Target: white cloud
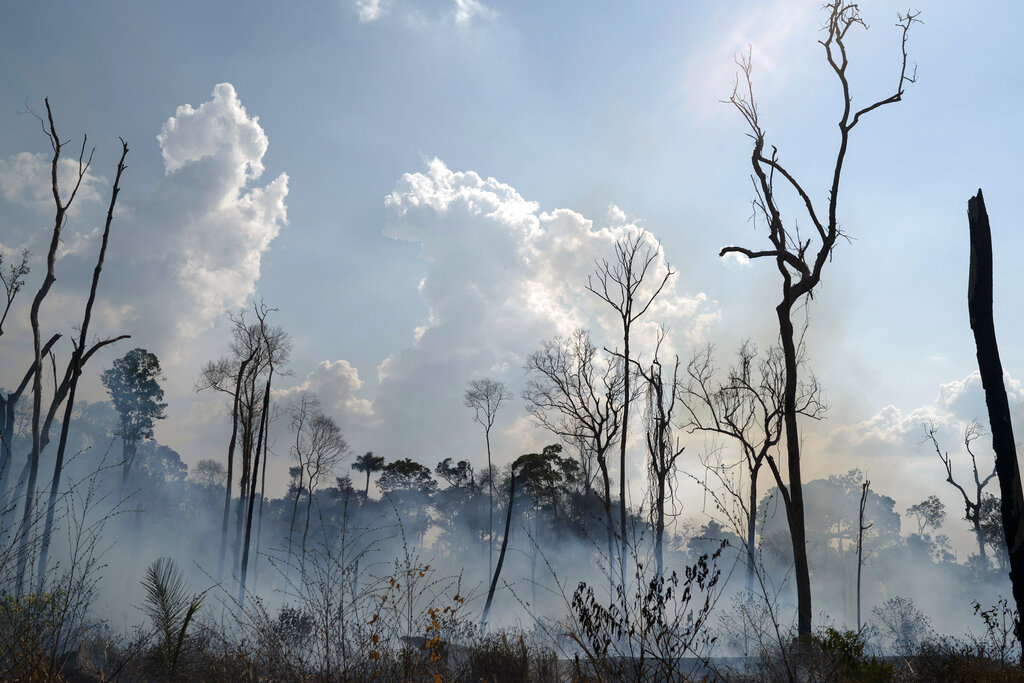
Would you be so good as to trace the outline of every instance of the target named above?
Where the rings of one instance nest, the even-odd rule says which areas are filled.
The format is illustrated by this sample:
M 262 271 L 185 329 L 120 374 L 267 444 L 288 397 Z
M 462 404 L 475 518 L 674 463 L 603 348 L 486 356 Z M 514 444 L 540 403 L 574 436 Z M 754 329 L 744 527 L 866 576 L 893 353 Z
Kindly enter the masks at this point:
M 383 14 L 383 4 L 382 0 L 356 0 L 355 5 L 358 17 L 360 22 L 373 22 L 380 18 Z
M 490 15 L 490 10 L 484 6 L 477 0 L 455 0 L 455 9 L 454 18 L 457 25 L 468 25 L 477 15 L 484 19 Z
M 404 174 L 385 202 L 388 217 L 384 233 L 393 238 L 420 243 L 420 257 L 428 262 L 427 273 L 417 288 L 427 310 L 420 324 L 410 331 L 410 346 L 380 363 L 373 409 L 380 428 L 371 447 L 391 457 L 421 456 L 426 463 L 459 452 L 475 453 L 475 433 L 465 428 L 470 417 L 461 404 L 467 380 L 488 375 L 507 381 L 515 392 L 522 385 L 524 359 L 545 340 L 579 326 L 593 328 L 596 343 L 615 346 L 620 324 L 608 305 L 586 290 L 587 276 L 594 271 L 596 259 L 611 258 L 615 240 L 642 230 L 615 207 L 608 213 L 611 225 L 599 227 L 579 213 L 566 209 L 544 211 L 509 185 L 470 171 L 453 171 L 436 158 L 422 172 Z M 634 346 L 650 353 L 659 322 L 669 324 L 678 341 L 697 335 L 718 316 L 703 293 L 683 293 L 686 284 L 674 277 L 644 319 L 634 329 Z M 536 433 L 523 416 L 523 407 L 514 403 L 498 423 L 508 426 L 505 442 L 511 450 L 538 447 L 533 441 L 553 438 Z M 667 267 L 658 242 L 650 234 L 647 241 L 657 253 L 651 276 L 659 279 Z
M 41 153 L 20 152 L 5 160 L 0 158 L 0 190 L 6 200 L 28 207 L 40 213 L 54 213 L 55 207 L 52 192 L 51 169 L 51 158 Z M 69 211 L 70 215 L 76 215 L 87 205 L 99 201 L 107 179 L 86 170 Z M 63 156 L 58 164 L 58 185 L 63 203 L 67 202 L 78 178 L 79 164 L 77 160 Z M 67 144 L 61 152 L 66 155 L 72 153 L 72 144 Z

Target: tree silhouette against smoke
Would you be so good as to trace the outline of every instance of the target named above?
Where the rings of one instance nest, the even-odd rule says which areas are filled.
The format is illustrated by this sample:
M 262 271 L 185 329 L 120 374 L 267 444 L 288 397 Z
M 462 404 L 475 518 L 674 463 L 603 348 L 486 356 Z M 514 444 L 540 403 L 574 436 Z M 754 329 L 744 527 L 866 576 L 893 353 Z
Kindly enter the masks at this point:
M 626 484 L 627 480 L 626 456 L 631 397 L 631 364 L 634 359 L 631 348 L 631 328 L 648 310 L 675 272 L 668 265 L 659 282 L 652 270 L 659 252 L 648 243 L 646 231 L 640 231 L 615 242 L 613 261 L 603 260 L 596 263 L 596 272 L 588 278 L 586 289 L 610 306 L 616 313 L 621 323 L 623 346 L 620 355 L 622 359 L 622 402 L 619 471 L 619 540 L 620 590 L 626 596 L 626 564 L 629 544 L 628 537 Z M 656 284 L 650 291 L 641 291 L 649 274 L 654 276 Z
M 490 432 L 493 426 L 497 413 L 503 403 L 510 401 L 513 397 L 507 386 L 502 382 L 489 378 L 484 378 L 470 381 L 464 397 L 464 406 L 474 409 L 474 420 L 484 427 L 488 469 L 487 474 L 489 498 L 488 537 L 488 570 L 490 574 L 493 570 L 493 520 L 494 492 Z
M 165 409 L 167 404 L 162 402 L 164 392 L 158 381 L 163 379 L 158 358 L 143 348 L 137 348 L 128 352 L 122 358 L 115 360 L 112 367 L 102 373 L 101 380 L 119 417 L 119 421 L 113 435 L 122 440 L 122 491 L 131 473 L 140 441 L 153 438 L 154 422 L 166 418 Z
M 81 324 L 79 342 L 74 348 L 61 382 L 57 382 L 56 363 L 50 349 L 49 353 L 54 369 L 54 392 L 45 419 L 42 423 L 42 372 L 44 352 L 41 342 L 39 312 L 56 279 L 55 271 L 56 253 L 67 218 L 67 213 L 74 201 L 91 164 L 93 151 L 85 158 L 87 136 L 83 138 L 73 185 L 65 200 L 61 198 L 58 175 L 63 143 L 57 133 L 48 97 L 45 101 L 47 119 L 37 116 L 53 152 L 50 166 L 51 190 L 55 205 L 54 225 L 46 258 L 46 274 L 31 304 L 30 319 L 34 356 L 31 372 L 33 401 L 31 424 L 32 445 L 27 464 L 26 492 L 19 534 L 16 597 L 21 598 L 29 557 L 30 529 L 35 513 L 35 498 L 40 457 L 49 441 L 49 433 L 57 411 L 65 398 L 67 402 L 55 466 L 40 559 L 39 586 L 42 586 L 53 523 L 53 513 L 63 467 L 68 431 L 78 379 L 86 362 L 97 350 L 129 336 L 123 335 L 98 341 L 88 346 L 87 335 L 102 269 L 125 159 L 128 151 L 127 144 L 121 139 L 122 151 L 118 164 L 100 247 Z M 8 310 L 21 285 L 19 278 L 28 272 L 24 252 L 22 263 L 13 267 L 4 279 Z M 6 402 L 13 417 L 13 404 L 9 396 Z M 56 336 L 47 344 L 48 350 L 56 340 Z M 5 484 L 6 469 L 0 480 Z
M 740 446 L 748 487 L 744 497 L 741 484 L 726 476 L 726 466 L 708 464 L 708 470 L 713 473 L 742 512 L 742 519 L 732 519 L 737 534 L 745 535 L 746 561 L 746 584 L 748 593 L 753 590 L 756 565 L 756 525 L 759 494 L 759 475 L 766 462 L 774 472 L 779 469 L 775 454 L 783 434 L 783 404 L 784 378 L 782 350 L 775 346 L 760 354 L 753 342 L 745 341 L 737 350 L 735 363 L 720 380 L 714 361 L 714 348 L 709 345 L 695 352 L 686 369 L 686 382 L 682 390 L 682 402 L 686 417 L 683 421 L 684 427 L 691 432 L 698 431 L 726 437 Z M 797 410 L 799 414 L 819 420 L 826 407 L 820 396 L 820 388 L 812 373 L 801 380 L 798 391 Z
M 739 78 L 729 101 L 744 118 L 754 143 L 751 160 L 755 193 L 754 212 L 765 220 L 771 245 L 769 249 L 754 250 L 738 246 L 727 246 L 720 250 L 720 257 L 734 252 L 750 259 L 773 259 L 782 279 L 782 297 L 776 308 L 784 365 L 783 409 L 788 472 L 788 483 L 777 471 L 773 471 L 786 508 L 794 554 L 794 573 L 797 590 L 798 634 L 802 641 L 810 637 L 812 615 L 810 577 L 806 548 L 801 465 L 801 449 L 797 409 L 799 378 L 798 348 L 793 321 L 794 309 L 811 297 L 842 233 L 838 218 L 839 187 L 851 133 L 862 117 L 883 106 L 901 101 L 905 84 L 914 82 L 914 75 L 907 72 L 907 39 L 910 27 L 917 19 L 918 13 L 900 14 L 898 26 L 902 29 L 902 58 L 897 85 L 893 94 L 857 110 L 853 109 L 847 70 L 849 63 L 846 42 L 848 32 L 857 25 L 866 28 L 857 4 L 836 0 L 825 5 L 828 16 L 825 26 L 826 38 L 818 42 L 823 46 L 826 59 L 842 88 L 842 113 L 838 122 L 839 144 L 835 157 L 825 213 L 821 215 L 804 187 L 780 160 L 777 148 L 766 149 L 766 137 L 753 93 L 751 56 L 737 61 L 743 76 L 742 88 Z M 809 238 L 801 235 L 798 225 L 786 226 L 775 184 L 777 176 L 785 187 L 798 195 L 813 229 Z M 816 237 L 817 246 L 810 250 Z
M 989 562 L 986 550 L 986 534 L 983 528 L 982 506 L 985 498 L 984 488 L 996 477 L 996 468 L 983 478 L 979 472 L 977 459 L 972 444 L 985 434 L 980 422 L 973 421 L 964 429 L 963 442 L 964 446 L 971 460 L 974 486 L 971 496 L 954 476 L 952 460 L 948 452 L 941 449 L 937 436 L 937 428 L 932 423 L 925 427 L 925 440 L 931 444 L 944 466 L 947 476 L 946 481 L 960 493 L 964 503 L 966 520 L 971 523 L 978 546 L 979 558 L 983 572 L 989 570 Z
M 617 358 L 601 359 L 595 346 L 591 343 L 589 331 L 577 328 L 568 338 L 556 337 L 527 358 L 525 368 L 530 378 L 522 395 L 529 413 L 537 423 L 554 434 L 576 443 L 585 443 L 597 460 L 603 486 L 603 517 L 600 521 L 607 534 L 609 581 L 613 585 L 615 560 L 610 478 L 608 464 L 608 453 L 621 437 L 624 392 L 622 364 Z
M 976 342 L 976 352 L 980 375 L 985 393 L 995 457 L 995 466 L 1001 493 L 1000 513 L 1009 558 L 1010 576 L 1017 612 L 1014 631 L 1021 648 L 1021 663 L 1024 664 L 1024 623 L 1020 620 L 1024 610 L 1024 496 L 1009 406 L 994 326 L 993 309 L 993 270 L 991 228 L 981 189 L 968 202 L 968 214 L 970 238 L 970 265 L 968 291 L 968 304 L 971 328 Z

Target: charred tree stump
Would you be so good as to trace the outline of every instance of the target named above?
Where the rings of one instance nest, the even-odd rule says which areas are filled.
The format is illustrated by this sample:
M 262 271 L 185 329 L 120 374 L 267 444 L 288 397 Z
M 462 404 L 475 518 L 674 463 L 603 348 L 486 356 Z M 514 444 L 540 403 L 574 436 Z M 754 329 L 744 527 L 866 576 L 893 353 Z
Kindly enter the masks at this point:
M 1015 631 L 1024 656 L 1024 629 L 1021 624 L 1020 615 L 1024 614 L 1024 497 L 1003 374 L 994 327 L 993 308 L 993 265 L 991 231 L 982 193 L 979 188 L 978 195 L 968 200 L 968 214 L 970 237 L 970 268 L 968 292 L 970 323 L 975 338 L 979 370 L 985 394 L 996 461 L 996 471 L 1001 493 L 1001 508 L 1003 527 L 1009 554 L 1011 584 L 1018 615 Z

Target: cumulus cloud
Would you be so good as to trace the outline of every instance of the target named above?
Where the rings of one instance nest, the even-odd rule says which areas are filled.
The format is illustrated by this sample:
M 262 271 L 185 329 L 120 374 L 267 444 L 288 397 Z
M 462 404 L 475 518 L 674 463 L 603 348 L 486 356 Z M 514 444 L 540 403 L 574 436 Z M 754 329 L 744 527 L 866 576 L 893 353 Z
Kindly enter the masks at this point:
M 304 393 L 316 394 L 326 413 L 340 419 L 343 426 L 361 423 L 373 417 L 372 403 L 364 398 L 357 397 L 356 393 L 362 388 L 363 382 L 359 377 L 358 371 L 345 360 L 321 361 L 315 370 L 307 374 L 301 383 L 280 392 L 275 392 L 275 396 L 286 400 Z
M 269 141 L 257 118 L 247 113 L 232 85 L 217 84 L 210 99 L 195 107 L 183 104 L 165 122 L 157 135 L 166 174 L 154 190 L 122 194 L 112 228 L 90 334 L 102 337 L 128 333 L 133 336 L 94 361 L 98 366 L 138 345 L 157 353 L 168 379 L 165 386 L 171 419 L 158 427 L 158 436 L 182 452 L 202 455 L 212 442 L 221 443 L 221 397 L 194 394 L 192 384 L 199 367 L 225 341 L 209 333 L 228 310 L 241 306 L 255 292 L 265 252 L 287 221 L 287 176 L 283 174 L 261 183 Z M 58 327 L 80 319 L 99 244 L 106 202 L 94 200 L 109 193 L 109 180 L 90 174 L 76 200 L 83 214 L 65 226 L 59 251 L 58 280 L 46 302 L 45 324 Z M 0 162 L 0 190 L 6 199 L 52 212 L 47 157 L 23 152 Z M 38 265 L 46 250 L 37 246 L 50 233 L 35 228 L 26 238 Z M 93 373 L 86 373 L 86 398 L 99 399 L 103 394 Z M 77 161 L 61 163 L 62 175 L 77 172 Z M 27 320 L 27 310 L 11 312 L 11 320 Z M 11 362 L 12 372 L 21 370 L 21 360 Z M 173 430 L 174 438 L 163 438 L 162 429 Z M 122 180 L 122 187 L 130 186 L 131 171 Z M 21 297 L 17 305 L 25 307 L 31 297 Z M 23 348 L 12 338 L 5 347 Z
M 584 288 L 597 260 L 611 258 L 616 240 L 641 233 L 642 227 L 615 206 L 608 212 L 608 225 L 600 226 L 569 208 L 547 211 L 518 193 L 512 186 L 470 171 L 454 171 L 434 158 L 422 172 L 404 174 L 385 201 L 387 220 L 384 233 L 391 238 L 419 243 L 419 256 L 428 263 L 427 273 L 417 288 L 426 310 L 422 323 L 410 332 L 409 346 L 380 363 L 372 411 L 380 427 L 374 448 L 390 457 L 421 456 L 425 462 L 459 453 L 472 453 L 477 443 L 461 398 L 468 380 L 491 375 L 518 389 L 522 384 L 524 359 L 546 339 L 570 333 L 576 327 L 591 327 L 598 345 L 616 346 L 620 323 L 610 307 Z M 687 293 L 678 278 L 673 278 L 643 321 L 634 328 L 634 345 L 650 353 L 659 323 L 667 323 L 680 342 L 697 336 L 718 315 L 702 292 Z M 538 439 L 552 439 L 532 431 L 521 405 L 513 404 L 499 421 L 511 449 L 535 448 Z M 646 240 L 656 255 L 649 278 L 654 287 L 668 268 L 658 241 L 648 233 Z

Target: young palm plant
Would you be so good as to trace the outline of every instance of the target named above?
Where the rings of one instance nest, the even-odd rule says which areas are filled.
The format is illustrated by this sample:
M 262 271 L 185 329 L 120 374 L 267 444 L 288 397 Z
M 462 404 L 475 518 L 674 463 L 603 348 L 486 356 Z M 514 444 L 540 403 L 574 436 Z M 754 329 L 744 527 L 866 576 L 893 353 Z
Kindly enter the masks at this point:
M 202 605 L 202 594 L 190 595 L 183 573 L 170 557 L 160 557 L 152 563 L 146 572 L 142 582 L 146 592 L 144 610 L 153 622 L 159 642 L 153 653 L 156 666 L 165 680 L 175 680 L 179 661 L 188 627 Z

